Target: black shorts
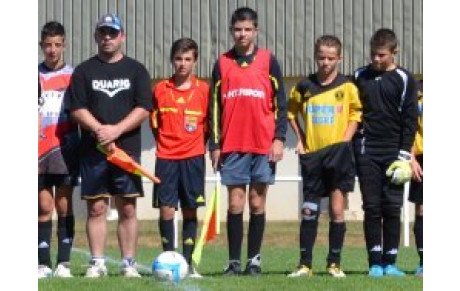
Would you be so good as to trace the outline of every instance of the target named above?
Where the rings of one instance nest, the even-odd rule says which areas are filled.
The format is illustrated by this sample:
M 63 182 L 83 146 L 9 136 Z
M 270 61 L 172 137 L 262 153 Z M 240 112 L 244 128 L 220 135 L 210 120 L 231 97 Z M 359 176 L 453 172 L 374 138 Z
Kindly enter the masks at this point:
M 205 195 L 204 191 L 205 181 L 205 166 L 204 155 L 200 155 L 192 158 L 177 160 L 172 160 L 157 158 L 155 168 L 155 175 L 161 180 L 161 184 L 155 184 L 153 191 L 153 207 L 158 208 L 162 206 L 169 206 L 178 209 L 178 201 L 180 201 L 181 208 L 197 208 L 205 205 Z
M 60 174 L 39 174 L 38 177 L 38 191 L 40 191 L 46 188 L 58 187 L 63 186 L 70 186 L 74 187 L 74 186 L 78 185 L 78 176 L 76 175 Z
M 137 175 L 131 174 L 112 164 L 106 160 L 106 156 L 99 152 L 95 151 L 81 156 L 81 195 L 82 199 L 95 199 L 103 197 L 110 197 L 114 195 L 125 197 L 143 197 L 142 178 Z M 130 155 L 135 161 L 139 162 L 139 156 L 134 156 Z
M 386 176 L 386 171 L 391 163 L 397 159 L 397 156 L 391 154 L 377 156 L 366 154 L 356 153 L 357 172 L 363 201 L 363 210 L 373 209 L 376 210 L 381 210 L 389 208 L 401 208 L 403 203 L 403 195 L 404 185 L 396 185 L 390 182 L 390 178 Z
M 347 142 L 342 142 L 327 147 L 311 153 L 299 155 L 299 159 L 303 184 L 303 196 L 304 202 L 316 202 L 323 197 L 328 197 L 333 190 L 338 189 L 345 193 L 353 191 L 355 182 L 355 162 L 351 143 Z
M 417 181 L 413 179 L 412 178 L 411 183 L 409 195 L 409 201 L 410 201 L 417 204 L 423 204 L 423 179 L 421 183 Z M 418 155 L 417 154 L 416 159 L 422 168 L 423 170 L 423 155 Z

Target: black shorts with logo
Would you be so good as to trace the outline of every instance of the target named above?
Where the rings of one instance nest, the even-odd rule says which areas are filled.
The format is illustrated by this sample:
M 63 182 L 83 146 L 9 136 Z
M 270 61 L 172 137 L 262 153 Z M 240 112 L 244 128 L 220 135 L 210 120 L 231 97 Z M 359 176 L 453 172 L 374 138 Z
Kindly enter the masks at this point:
M 155 175 L 161 180 L 161 184 L 155 184 L 153 191 L 153 207 L 158 208 L 162 206 L 169 206 L 177 209 L 179 200 L 181 208 L 197 208 L 205 205 L 205 195 L 204 191 L 205 181 L 205 166 L 204 155 L 194 157 L 185 159 L 175 160 L 157 158 L 155 168 Z
M 417 181 L 413 179 L 412 178 L 411 183 L 409 195 L 409 201 L 410 201 L 417 204 L 422 204 L 423 202 L 423 179 L 421 183 Z M 417 154 L 416 159 L 422 168 L 423 170 L 423 155 L 418 155 Z
M 343 142 L 334 144 L 314 152 L 299 155 L 299 159 L 303 184 L 303 196 L 304 202 L 310 202 L 317 201 L 322 197 L 328 197 L 333 190 L 338 189 L 345 193 L 353 191 L 355 182 L 355 162 L 351 142 Z
M 103 197 L 119 196 L 128 198 L 133 197 L 143 197 L 143 190 L 141 177 L 137 175 L 131 174 L 107 161 L 106 156 L 96 150 L 81 155 L 81 195 L 82 199 L 95 199 Z M 140 156 L 130 155 L 136 162 L 140 163 Z

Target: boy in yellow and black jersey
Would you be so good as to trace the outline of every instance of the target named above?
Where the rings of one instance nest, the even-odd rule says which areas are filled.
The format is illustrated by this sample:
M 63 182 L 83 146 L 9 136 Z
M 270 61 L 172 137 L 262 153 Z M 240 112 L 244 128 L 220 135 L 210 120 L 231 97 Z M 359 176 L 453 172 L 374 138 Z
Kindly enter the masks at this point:
M 412 146 L 411 165 L 413 174 L 409 194 L 409 200 L 415 204 L 415 213 L 414 232 L 417 251 L 419 255 L 420 261 L 419 266 L 415 273 L 418 276 L 423 277 L 423 80 L 417 81 L 418 113 L 418 126 L 413 147 Z
M 288 105 L 288 118 L 291 126 L 298 140 L 296 149 L 299 154 L 299 158 L 303 183 L 303 192 L 302 219 L 300 229 L 300 260 L 298 269 L 289 275 L 289 277 L 306 276 L 312 275 L 312 253 L 317 233 L 321 197 L 330 197 L 330 204 L 329 253 L 327 259 L 327 272 L 334 277 L 346 277 L 340 266 L 340 258 L 346 229 L 344 219 L 344 208 L 347 193 L 354 189 L 355 175 L 355 164 L 351 141 L 361 119 L 361 106 L 357 88 L 348 78 L 338 73 L 337 67 L 341 59 L 341 41 L 334 36 L 325 35 L 319 38 L 315 45 L 315 57 L 318 67 L 318 71 L 296 85 L 292 90 Z M 297 119 L 298 113 L 302 113 L 305 129 L 304 133 Z

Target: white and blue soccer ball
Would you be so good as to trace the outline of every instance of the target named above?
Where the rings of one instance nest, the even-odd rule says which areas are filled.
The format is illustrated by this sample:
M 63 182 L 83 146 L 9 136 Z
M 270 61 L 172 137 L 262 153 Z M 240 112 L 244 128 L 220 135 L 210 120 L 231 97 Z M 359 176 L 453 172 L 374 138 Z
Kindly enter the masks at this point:
M 154 276 L 158 279 L 162 281 L 167 281 L 172 282 L 176 284 L 181 280 L 185 278 L 188 272 L 188 265 L 184 257 L 180 254 L 174 251 L 165 251 L 160 254 L 152 263 L 152 272 Z

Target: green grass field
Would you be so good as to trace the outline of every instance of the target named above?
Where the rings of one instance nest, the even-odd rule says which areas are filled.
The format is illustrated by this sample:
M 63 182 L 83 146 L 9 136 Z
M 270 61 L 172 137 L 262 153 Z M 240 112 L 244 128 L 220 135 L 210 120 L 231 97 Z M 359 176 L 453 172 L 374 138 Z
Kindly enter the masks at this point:
M 348 277 L 343 279 L 335 279 L 328 276 L 325 272 L 325 260 L 327 253 L 327 221 L 322 219 L 314 254 L 314 276 L 309 278 L 287 278 L 286 275 L 296 266 L 298 259 L 298 223 L 272 222 L 267 224 L 264 244 L 262 250 L 262 264 L 263 274 L 256 278 L 243 276 L 228 278 L 221 275 L 227 259 L 226 234 L 222 233 L 219 238 L 205 247 L 201 264 L 198 269 L 205 278 L 201 279 L 185 279 L 177 287 L 156 281 L 151 275 L 150 266 L 153 259 L 160 253 L 158 232 L 156 222 L 141 222 L 139 232 L 139 245 L 137 259 L 139 264 L 146 267 L 140 269 L 145 276 L 141 279 L 128 279 L 119 276 L 118 262 L 120 255 L 116 245 L 115 226 L 112 222 L 110 228 L 110 238 L 108 242 L 107 256 L 114 260 L 108 263 L 109 276 L 101 279 L 87 279 L 83 278 L 88 261 L 87 248 L 83 224 L 78 223 L 75 244 L 77 250 L 72 253 L 72 271 L 76 278 L 68 279 L 59 279 L 55 278 L 39 280 L 39 290 L 183 290 L 298 290 L 302 289 L 319 290 L 423 290 L 423 280 L 412 275 L 418 263 L 418 258 L 414 247 L 406 248 L 401 247 L 398 262 L 399 267 L 409 273 L 405 278 L 390 278 L 372 279 L 367 277 L 367 262 L 361 223 L 348 223 L 346 240 L 342 260 L 342 265 Z M 221 230 L 226 230 L 224 224 Z M 245 245 L 242 253 L 245 255 Z

